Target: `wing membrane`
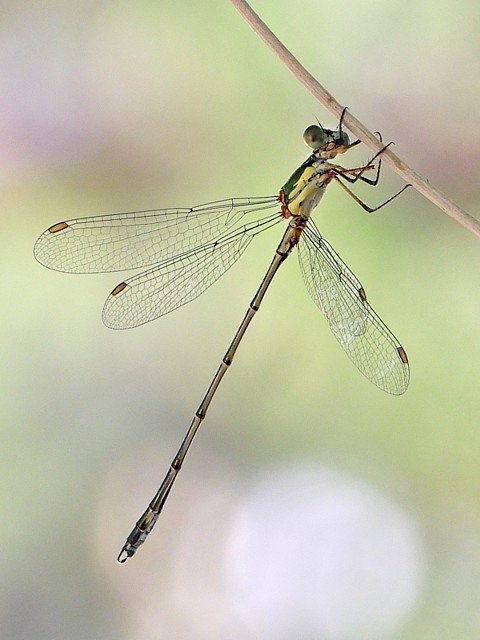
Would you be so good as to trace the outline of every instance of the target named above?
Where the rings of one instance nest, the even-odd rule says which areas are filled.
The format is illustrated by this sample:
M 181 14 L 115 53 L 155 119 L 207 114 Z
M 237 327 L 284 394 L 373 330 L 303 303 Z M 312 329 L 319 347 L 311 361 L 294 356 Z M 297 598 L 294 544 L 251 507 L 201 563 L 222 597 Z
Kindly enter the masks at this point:
M 103 321 L 109 327 L 116 329 L 132 328 L 156 319 L 195 299 L 208 288 L 236 262 L 250 243 L 254 236 L 281 221 L 279 215 L 275 214 L 245 226 L 229 234 L 219 241 L 212 242 L 190 251 L 163 261 L 146 271 L 130 278 L 116 287 L 107 299 L 103 311 Z
M 334 335 L 351 360 L 364 375 L 378 387 L 389 393 L 398 395 L 405 392 L 409 382 L 409 367 L 406 354 L 400 343 L 368 303 L 365 292 L 360 282 L 321 234 L 310 219 L 299 243 L 299 260 L 306 287 L 314 301 L 324 314 Z
M 278 206 L 278 200 L 272 196 L 256 198 L 236 198 L 218 201 L 190 208 L 153 210 L 74 219 L 55 224 L 40 236 L 34 247 L 34 255 L 41 264 L 55 270 L 72 273 L 89 273 L 108 272 L 145 267 L 193 249 L 223 236 L 245 222 L 247 214 L 260 212 Z

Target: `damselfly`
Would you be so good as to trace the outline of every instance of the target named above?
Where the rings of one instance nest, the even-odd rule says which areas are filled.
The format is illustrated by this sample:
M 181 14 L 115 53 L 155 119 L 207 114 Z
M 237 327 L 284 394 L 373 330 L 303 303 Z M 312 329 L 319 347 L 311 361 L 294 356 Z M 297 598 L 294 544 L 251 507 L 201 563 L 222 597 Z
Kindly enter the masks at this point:
M 108 327 L 120 329 L 138 326 L 166 314 L 196 298 L 231 267 L 257 234 L 283 222 L 286 228 L 269 267 L 202 401 L 158 491 L 128 537 L 117 559 L 121 564 L 134 554 L 154 527 L 196 433 L 248 327 L 279 267 L 297 245 L 302 276 L 310 295 L 322 311 L 335 337 L 357 368 L 375 385 L 391 394 L 404 394 L 409 380 L 409 366 L 406 351 L 368 303 L 364 287 L 323 237 L 310 216 L 331 181 L 337 182 L 366 212 L 373 213 L 398 196 L 408 185 L 377 207 L 370 207 L 357 197 L 346 184 L 361 181 L 370 185 L 378 184 L 383 149 L 364 166 L 348 169 L 330 161 L 360 143 L 359 139 L 351 143 L 342 127 L 343 115 L 338 128 L 334 131 L 314 124 L 305 130 L 304 139 L 313 152 L 285 183 L 277 196 L 226 199 L 190 208 L 153 210 L 74 219 L 55 224 L 42 234 L 35 245 L 34 254 L 40 263 L 55 270 L 73 273 L 98 273 L 146 267 L 151 268 L 118 284 L 108 297 L 103 310 L 103 321 Z M 376 168 L 374 179 L 363 175 Z

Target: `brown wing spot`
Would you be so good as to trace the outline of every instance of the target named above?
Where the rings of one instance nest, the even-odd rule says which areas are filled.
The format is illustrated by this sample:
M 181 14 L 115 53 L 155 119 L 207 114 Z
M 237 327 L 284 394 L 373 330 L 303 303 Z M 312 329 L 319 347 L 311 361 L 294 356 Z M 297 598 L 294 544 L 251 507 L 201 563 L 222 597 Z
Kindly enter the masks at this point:
M 123 282 L 119 284 L 112 290 L 111 295 L 114 296 L 115 296 L 122 292 L 127 286 L 128 285 L 124 282 Z
M 363 287 L 361 287 L 358 289 L 358 293 L 362 301 L 366 302 L 367 300 L 367 296 L 365 291 Z
M 55 224 L 48 228 L 48 231 L 53 234 L 63 230 L 69 227 L 69 225 L 65 222 L 61 222 Z
M 405 351 L 402 346 L 398 346 L 400 347 L 397 347 L 397 351 L 400 358 L 404 364 L 408 364 L 408 360 L 407 355 Z

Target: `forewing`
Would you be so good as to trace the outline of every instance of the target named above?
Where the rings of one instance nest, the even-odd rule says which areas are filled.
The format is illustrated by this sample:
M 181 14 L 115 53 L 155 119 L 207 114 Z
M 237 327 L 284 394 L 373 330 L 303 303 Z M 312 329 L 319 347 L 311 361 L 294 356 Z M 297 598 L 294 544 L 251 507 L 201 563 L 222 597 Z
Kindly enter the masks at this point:
M 74 219 L 54 224 L 40 236 L 34 247 L 34 255 L 42 265 L 55 270 L 73 273 L 88 273 L 109 272 L 148 266 L 198 247 L 227 234 L 241 222 L 247 214 L 260 212 L 278 205 L 277 198 L 269 196 L 258 198 L 234 198 L 183 209 L 166 209 L 124 213 Z
M 299 242 L 299 262 L 306 286 L 313 300 L 323 312 L 334 335 L 351 360 L 364 375 L 378 387 L 389 393 L 398 395 L 405 392 L 409 382 L 409 367 L 406 352 L 393 334 L 383 322 L 368 303 L 364 289 L 359 281 L 326 240 L 325 241 L 312 221 L 310 219 Z

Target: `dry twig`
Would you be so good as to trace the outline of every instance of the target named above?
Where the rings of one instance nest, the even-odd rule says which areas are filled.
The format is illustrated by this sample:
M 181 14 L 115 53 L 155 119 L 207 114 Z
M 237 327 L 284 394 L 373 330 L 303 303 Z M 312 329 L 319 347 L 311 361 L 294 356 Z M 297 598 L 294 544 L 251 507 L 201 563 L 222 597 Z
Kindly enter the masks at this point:
M 300 82 L 339 120 L 344 107 L 338 103 L 335 99 L 299 62 L 251 8 L 245 0 L 230 0 L 234 6 L 253 30 L 274 52 Z M 468 230 L 480 238 L 480 222 L 458 207 L 424 178 L 418 174 L 388 148 L 381 156 L 391 167 L 397 173 L 434 204 Z M 382 146 L 377 137 L 364 126 L 360 121 L 347 111 L 344 118 L 344 125 L 370 148 L 376 152 L 380 150 Z

